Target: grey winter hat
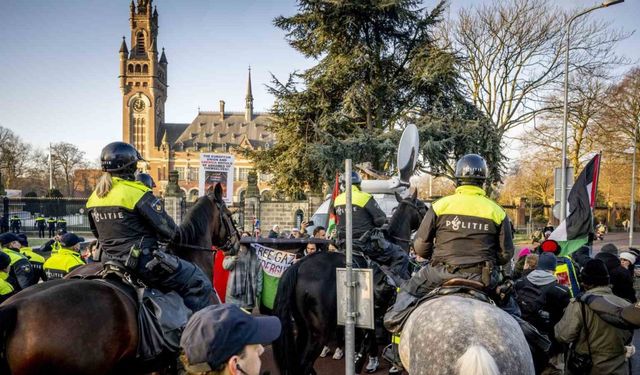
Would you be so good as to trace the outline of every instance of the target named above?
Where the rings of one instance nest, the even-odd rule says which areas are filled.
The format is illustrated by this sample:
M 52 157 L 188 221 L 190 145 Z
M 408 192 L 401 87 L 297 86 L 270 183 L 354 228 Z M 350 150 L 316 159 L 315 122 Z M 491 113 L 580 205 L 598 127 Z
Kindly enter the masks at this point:
M 618 254 L 618 249 L 615 245 L 611 243 L 607 243 L 601 248 L 600 252 L 603 253 L 608 253 L 613 254 L 617 256 Z

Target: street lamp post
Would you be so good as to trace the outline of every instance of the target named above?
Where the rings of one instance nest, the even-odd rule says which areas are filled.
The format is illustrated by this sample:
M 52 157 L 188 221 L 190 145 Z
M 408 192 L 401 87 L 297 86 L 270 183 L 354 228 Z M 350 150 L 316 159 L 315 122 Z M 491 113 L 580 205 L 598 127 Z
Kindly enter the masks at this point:
M 634 140 L 633 155 L 632 170 L 631 193 L 630 208 L 629 231 L 629 247 L 633 246 L 633 242 L 635 221 L 635 200 L 636 178 L 636 158 L 638 138 L 638 131 L 640 126 L 640 122 L 634 126 Z
M 599 5 L 587 9 L 577 14 L 570 18 L 566 25 L 567 30 L 566 31 L 567 39 L 566 43 L 564 75 L 564 108 L 563 125 L 561 178 L 560 207 L 560 223 L 566 219 L 567 209 L 567 180 L 567 133 L 568 111 L 568 71 L 569 61 L 570 39 L 570 31 L 571 25 L 574 20 L 595 10 L 618 4 L 624 2 L 624 0 L 605 0 Z

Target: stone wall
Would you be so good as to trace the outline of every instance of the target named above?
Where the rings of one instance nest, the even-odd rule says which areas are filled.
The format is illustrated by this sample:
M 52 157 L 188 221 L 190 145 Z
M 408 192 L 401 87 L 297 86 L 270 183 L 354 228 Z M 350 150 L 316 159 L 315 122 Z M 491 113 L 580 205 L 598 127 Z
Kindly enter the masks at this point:
M 303 216 L 303 220 L 308 220 L 315 212 L 322 202 L 322 197 L 310 196 L 307 200 L 299 201 L 262 201 L 257 197 L 250 197 L 245 199 L 244 206 L 240 207 L 243 226 L 244 230 L 251 231 L 254 226 L 254 217 L 260 221 L 260 227 L 265 234 L 271 229 L 273 225 L 279 225 L 281 230 L 289 230 L 297 225 L 296 220 L 296 212 L 300 210 Z

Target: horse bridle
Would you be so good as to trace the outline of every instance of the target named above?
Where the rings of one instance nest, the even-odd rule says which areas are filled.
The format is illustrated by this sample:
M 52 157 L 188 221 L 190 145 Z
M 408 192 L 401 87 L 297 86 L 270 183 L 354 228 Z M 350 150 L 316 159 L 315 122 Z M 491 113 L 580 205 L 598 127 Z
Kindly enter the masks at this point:
M 219 212 L 221 222 L 225 228 L 227 235 L 227 239 L 222 246 L 213 245 L 225 253 L 231 250 L 237 251 L 239 247 L 240 242 L 240 235 L 233 221 L 229 215 L 225 215 L 227 210 L 226 205 L 223 201 L 218 199 L 214 197 L 213 202 L 217 207 Z
M 399 203 L 408 205 L 413 208 L 417 211 L 420 218 L 420 222 L 423 220 L 426 215 L 427 211 L 427 207 L 424 204 L 421 206 L 415 203 L 414 203 L 412 198 L 405 198 Z M 399 242 L 406 243 L 411 243 L 411 239 L 408 239 L 400 238 L 396 236 L 391 236 L 394 240 Z

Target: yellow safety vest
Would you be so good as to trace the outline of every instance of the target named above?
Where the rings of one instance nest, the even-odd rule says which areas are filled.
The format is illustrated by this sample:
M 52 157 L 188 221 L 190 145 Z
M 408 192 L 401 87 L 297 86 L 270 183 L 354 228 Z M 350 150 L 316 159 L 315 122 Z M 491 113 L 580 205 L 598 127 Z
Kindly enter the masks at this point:
M 12 265 L 18 261 L 22 259 L 27 259 L 25 256 L 14 250 L 6 248 L 2 248 L 2 251 L 5 253 L 10 256 L 11 261 L 10 265 Z
M 35 263 L 42 264 L 45 262 L 45 258 L 39 254 L 35 253 L 31 247 L 24 247 L 20 249 L 20 253 L 26 257 L 31 263 Z
M 6 280 L 8 277 L 8 273 L 0 271 L 0 295 L 4 296 L 5 295 L 12 293 L 14 290 L 13 286 L 8 282 Z

